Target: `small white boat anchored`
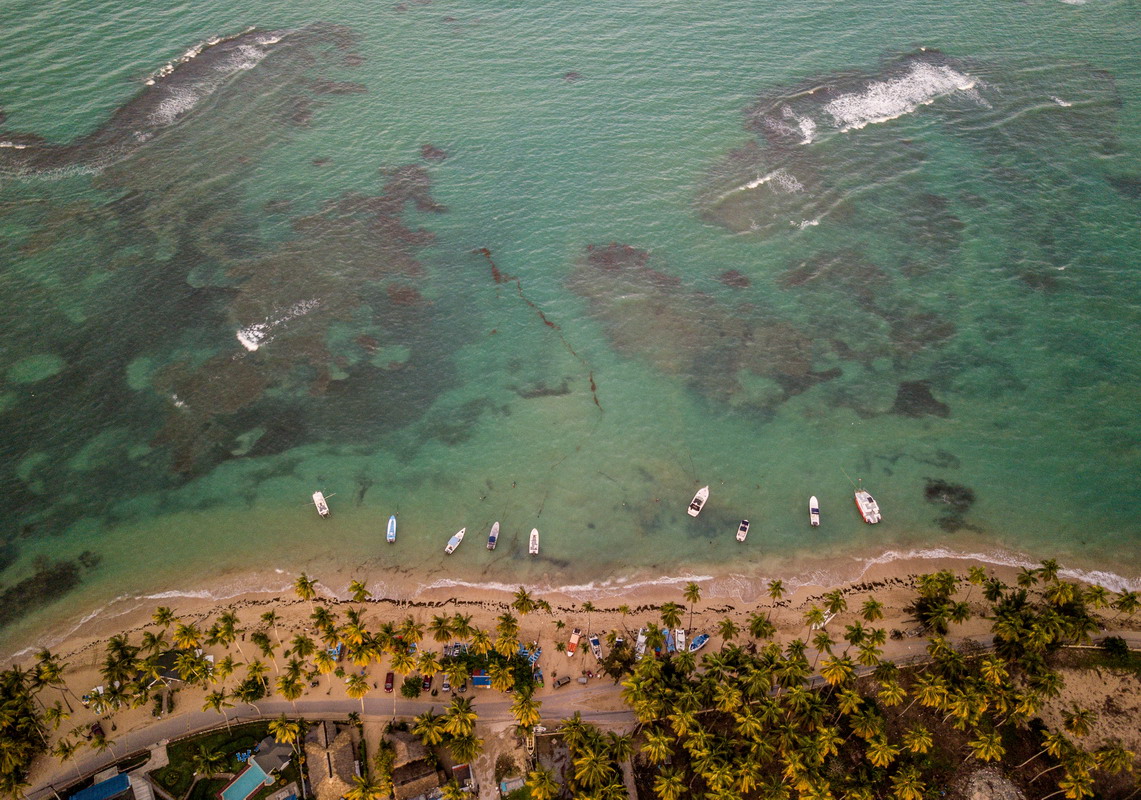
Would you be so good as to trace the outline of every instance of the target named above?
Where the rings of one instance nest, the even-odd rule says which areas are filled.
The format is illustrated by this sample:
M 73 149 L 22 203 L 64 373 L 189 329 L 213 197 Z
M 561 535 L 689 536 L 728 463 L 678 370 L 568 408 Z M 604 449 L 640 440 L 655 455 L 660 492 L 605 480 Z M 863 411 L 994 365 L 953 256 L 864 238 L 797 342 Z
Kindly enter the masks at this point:
M 880 522 L 882 518 L 878 504 L 870 494 L 866 490 L 858 489 L 854 492 L 855 503 L 862 517 L 866 523 L 872 524 Z
M 466 532 L 466 527 L 460 530 L 450 538 L 444 550 L 445 554 L 452 554 L 459 545 L 461 543 Z
M 820 527 L 820 512 L 818 500 L 815 496 L 811 496 L 809 503 L 809 507 L 810 523 L 812 527 Z
M 705 486 L 698 490 L 688 508 L 688 514 L 692 517 L 697 517 L 708 499 L 709 495 L 709 487 Z
M 487 550 L 493 550 L 496 548 L 498 535 L 500 526 L 500 524 L 497 520 L 492 526 L 489 533 L 487 544 Z
M 750 523 L 747 519 L 741 521 L 736 534 L 737 541 L 744 542 L 747 536 L 750 527 Z
M 326 518 L 330 516 L 330 510 L 323 492 L 317 491 L 312 494 L 312 499 L 318 513 L 322 518 Z
M 539 538 L 539 533 L 536 527 L 530 532 L 529 545 L 529 555 L 538 555 L 540 551 Z
M 386 539 L 388 543 L 395 543 L 396 540 L 397 524 L 395 515 L 390 515 L 387 527 Z
M 674 632 L 675 645 L 677 652 L 684 652 L 686 649 L 686 633 L 684 628 L 677 628 Z

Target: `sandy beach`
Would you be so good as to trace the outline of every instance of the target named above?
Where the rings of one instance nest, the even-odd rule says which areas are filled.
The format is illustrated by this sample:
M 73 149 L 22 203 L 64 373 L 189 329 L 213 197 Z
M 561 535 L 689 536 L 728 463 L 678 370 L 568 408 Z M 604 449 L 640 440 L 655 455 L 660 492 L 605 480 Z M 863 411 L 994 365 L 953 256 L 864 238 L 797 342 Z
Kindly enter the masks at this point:
M 873 623 L 889 632 L 884 657 L 902 661 L 923 656 L 927 639 L 906 635 L 914 626 L 904 609 L 914 597 L 915 577 L 946 568 L 963 577 L 957 597 L 967 600 L 975 616 L 951 630 L 955 639 L 989 642 L 989 621 L 976 615 L 985 608 L 980 590 L 965 580 L 968 568 L 979 564 L 963 559 L 909 559 L 870 565 L 858 581 L 836 586 L 802 584 L 777 601 L 767 596 L 742 599 L 736 592 L 742 585 L 730 576 L 708 577 L 695 581 L 702 589 L 702 598 L 694 607 L 691 627 L 688 606 L 683 621 L 692 634 L 706 632 L 712 636 L 709 651 L 722 646 L 716 625 L 727 617 L 739 626 L 738 643 L 748 642 L 748 618 L 757 612 L 771 616 L 781 643 L 806 635 L 805 613 L 815 606 L 823 608 L 825 593 L 839 588 L 848 606 L 827 624 L 833 639 L 841 643 L 844 627 L 860 619 L 860 606 L 870 597 L 883 604 L 884 618 Z M 83 623 L 50 648 L 69 665 L 66 675 L 69 688 L 80 695 L 103 682 L 98 673 L 108 636 L 125 633 L 137 644 L 144 630 L 155 628 L 150 616 L 159 605 L 170 606 L 181 622 L 194 622 L 204 629 L 225 610 L 237 613 L 246 640 L 250 632 L 264 627 L 260 616 L 271 609 L 278 615 L 277 630 L 285 644 L 298 632 L 313 635 L 312 606 L 291 591 L 248 593 L 219 601 L 204 596 L 125 600 Z M 592 593 L 593 612 L 582 608 L 586 599 L 578 592 L 530 592 L 534 598 L 548 601 L 552 612 L 536 611 L 520 617 L 520 642 L 537 641 L 543 648 L 542 666 L 547 683 L 536 695 L 539 700 L 551 700 L 553 679 L 561 675 L 579 677 L 598 668 L 585 646 L 571 659 L 556 649 L 576 627 L 603 635 L 611 629 L 628 638 L 642 625 L 660 623 L 659 608 L 667 600 L 686 606 L 682 592 L 687 582 L 603 588 Z M 374 631 L 383 622 L 399 622 L 410 616 L 427 627 L 434 615 L 470 614 L 472 625 L 493 632 L 498 615 L 511 610 L 512 593 L 501 587 L 439 587 L 404 596 L 375 598 L 361 604 L 350 602 L 341 575 L 331 579 L 332 588 L 316 575 L 318 600 L 342 620 L 349 608 L 364 608 L 365 625 Z M 143 729 L 154 720 L 148 707 L 115 713 L 115 737 Z M 301 699 L 345 699 L 343 682 L 324 678 Z M 175 714 L 203 709 L 205 689 L 182 689 Z M 1137 621 L 1104 609 L 1101 613 L 1103 627 L 1121 631 L 1140 631 Z M 54 759 L 41 759 L 32 777 L 33 786 L 48 782 L 63 769 Z M 591 697 L 590 708 L 615 710 L 623 708 L 617 689 Z M 1020 570 L 1012 566 L 984 565 L 987 574 L 1013 585 Z M 389 657 L 366 668 L 370 682 L 378 685 L 390 668 Z M 92 712 L 74 704 L 74 713 L 64 726 L 70 728 L 96 720 Z M 203 648 L 219 660 L 228 653 L 243 662 L 237 642 L 231 650 L 216 646 Z M 423 699 L 424 709 L 447 702 L 447 694 Z M 440 649 L 426 630 L 421 649 Z M 600 688 L 613 686 L 607 678 L 595 676 Z M 21 659 L 26 666 L 34 661 L 30 653 Z M 1072 682 L 1086 679 L 1077 674 L 1066 676 Z M 382 696 L 377 687 L 370 696 Z

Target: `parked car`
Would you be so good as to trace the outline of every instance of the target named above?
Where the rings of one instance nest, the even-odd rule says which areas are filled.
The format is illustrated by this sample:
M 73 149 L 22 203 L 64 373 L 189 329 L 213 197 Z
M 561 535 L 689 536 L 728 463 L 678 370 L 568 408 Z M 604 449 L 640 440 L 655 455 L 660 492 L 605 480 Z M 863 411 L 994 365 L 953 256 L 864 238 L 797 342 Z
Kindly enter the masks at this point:
M 467 681 L 465 679 L 459 686 L 457 690 L 458 693 L 464 693 L 467 691 L 468 685 Z
M 451 692 L 451 686 L 449 677 L 445 672 L 442 684 L 441 688 L 443 692 Z
M 563 676 L 554 681 L 553 688 L 557 689 L 563 687 L 571 682 L 571 678 L 568 676 Z
M 393 691 L 394 681 L 394 673 L 390 671 L 386 674 L 384 688 L 384 692 L 390 693 Z
M 426 691 L 430 690 L 432 682 L 432 676 L 423 676 L 422 685 L 422 690 Z

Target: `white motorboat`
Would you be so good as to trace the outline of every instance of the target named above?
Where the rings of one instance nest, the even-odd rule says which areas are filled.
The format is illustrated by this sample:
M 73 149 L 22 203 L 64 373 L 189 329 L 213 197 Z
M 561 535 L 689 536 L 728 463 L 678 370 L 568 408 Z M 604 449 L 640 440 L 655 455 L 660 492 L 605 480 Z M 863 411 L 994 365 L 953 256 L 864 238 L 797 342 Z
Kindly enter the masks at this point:
M 395 543 L 396 539 L 397 525 L 395 515 L 390 515 L 387 528 L 386 539 L 388 543 Z
M 882 518 L 879 507 L 873 497 L 866 490 L 858 489 L 854 492 L 855 503 L 861 515 L 865 522 L 871 524 L 878 523 Z
M 635 647 L 636 660 L 641 660 L 645 653 L 647 642 L 647 632 L 645 627 L 641 627 L 639 631 Z
M 540 551 L 539 538 L 539 533 L 537 528 L 533 528 L 530 534 L 529 543 L 529 555 L 538 555 Z
M 688 508 L 688 514 L 692 517 L 697 517 L 707 501 L 709 496 L 709 487 L 705 486 L 698 490 Z
M 702 633 L 695 637 L 695 638 L 689 647 L 689 652 L 695 653 L 702 649 L 706 645 L 710 638 L 711 637 L 707 634 Z
M 599 637 L 597 634 L 592 634 L 588 639 L 591 651 L 597 661 L 601 662 L 603 659 L 603 654 Z
M 571 635 L 566 650 L 567 657 L 573 657 L 577 649 L 578 643 L 581 637 L 581 629 L 575 627 Z
M 460 530 L 450 538 L 445 548 L 445 554 L 451 554 L 460 544 L 466 532 L 466 527 Z
M 737 541 L 744 542 L 747 536 L 749 530 L 750 524 L 749 520 L 742 520 L 737 531 L 736 536 Z
M 327 518 L 330 514 L 330 510 L 323 492 L 317 491 L 312 494 L 312 499 L 319 515 L 323 518 Z
M 487 544 L 487 550 L 494 550 L 496 547 L 500 524 L 497 520 L 492 526 L 489 533 Z
M 675 645 L 677 652 L 685 652 L 686 648 L 686 633 L 684 628 L 677 628 L 674 632 Z
M 810 522 L 811 526 L 816 527 L 820 526 L 820 512 L 818 500 L 815 496 L 810 497 L 809 506 Z

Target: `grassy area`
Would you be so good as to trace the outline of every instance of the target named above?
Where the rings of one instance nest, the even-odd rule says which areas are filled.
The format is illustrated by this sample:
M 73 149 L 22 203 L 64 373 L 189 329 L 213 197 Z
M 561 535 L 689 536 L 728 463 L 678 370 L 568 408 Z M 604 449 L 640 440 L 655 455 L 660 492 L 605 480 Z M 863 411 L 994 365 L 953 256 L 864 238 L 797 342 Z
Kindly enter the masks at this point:
M 1123 647 L 1116 649 L 1066 649 L 1051 656 L 1056 666 L 1078 669 L 1089 669 L 1098 668 L 1129 672 L 1141 679 L 1141 652 L 1133 652 Z
M 195 783 L 190 793 L 188 800 L 216 800 L 217 794 L 229 783 L 229 779 L 225 778 L 205 778 Z
M 268 722 L 257 722 L 233 727 L 231 731 L 224 728 L 181 740 L 168 745 L 169 764 L 149 774 L 164 789 L 179 800 L 187 796 L 194 781 L 194 755 L 201 747 L 221 753 L 227 758 L 220 771 L 237 773 L 244 765 L 234 757 L 239 752 L 250 750 L 268 734 Z

